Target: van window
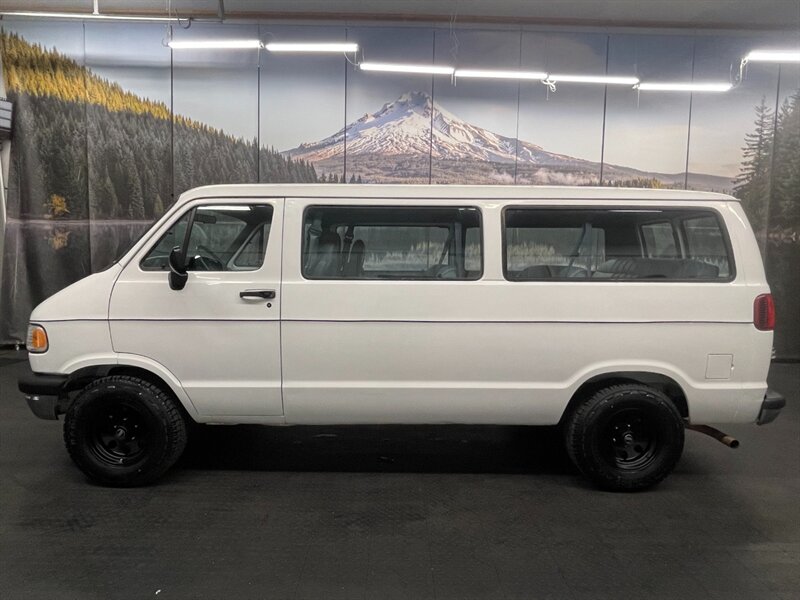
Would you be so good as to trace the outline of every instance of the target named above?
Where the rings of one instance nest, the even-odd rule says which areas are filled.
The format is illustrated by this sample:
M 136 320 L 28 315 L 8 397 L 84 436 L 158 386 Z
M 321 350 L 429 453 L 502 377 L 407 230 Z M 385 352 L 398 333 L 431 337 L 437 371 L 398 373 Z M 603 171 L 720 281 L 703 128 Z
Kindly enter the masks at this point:
M 691 280 L 714 281 L 731 279 L 733 271 L 729 248 L 720 219 L 712 211 L 705 209 L 659 209 L 643 208 L 569 209 L 523 208 L 512 207 L 504 210 L 504 269 L 506 278 L 512 281 L 640 279 L 653 280 Z
M 721 277 L 726 277 L 730 275 L 728 255 L 724 238 L 717 219 L 710 215 L 687 218 L 683 221 L 683 225 L 685 233 L 688 256 L 693 259 L 705 262 L 714 265 L 718 268 Z
M 181 246 L 185 238 L 186 230 L 190 215 L 192 211 L 190 209 L 179 218 L 167 231 L 141 262 L 140 267 L 144 270 L 168 270 L 168 258 L 171 251 L 175 246 Z
M 482 240 L 480 210 L 473 207 L 368 207 L 315 206 L 307 208 L 304 220 L 302 274 L 309 279 L 383 279 L 422 280 L 435 279 L 474 280 L 482 276 Z
M 145 270 L 168 270 L 168 256 L 174 246 L 183 246 L 187 260 L 187 271 L 242 271 L 258 269 L 263 263 L 273 210 L 270 205 L 214 205 L 198 207 L 187 212 L 162 238 L 141 262 L 141 268 Z M 186 230 L 188 223 L 192 226 L 187 239 Z
M 640 226 L 641 233 L 646 255 L 651 258 L 675 258 L 679 256 L 679 250 L 676 244 L 675 232 L 672 223 L 668 221 L 654 223 L 645 223 Z

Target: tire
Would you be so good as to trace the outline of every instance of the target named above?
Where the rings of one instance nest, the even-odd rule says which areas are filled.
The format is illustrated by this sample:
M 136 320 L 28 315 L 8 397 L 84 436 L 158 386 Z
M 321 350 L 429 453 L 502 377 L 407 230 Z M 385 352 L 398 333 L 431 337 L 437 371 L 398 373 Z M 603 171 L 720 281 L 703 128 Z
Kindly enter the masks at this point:
M 569 417 L 565 433 L 567 451 L 573 463 L 587 478 L 600 488 L 612 491 L 631 492 L 649 488 L 664 479 L 674 468 L 682 453 L 684 442 L 684 426 L 682 417 L 670 399 L 659 391 L 645 385 L 627 384 L 604 388 L 579 405 Z
M 64 441 L 70 457 L 89 478 L 104 485 L 119 487 L 131 487 L 150 484 L 164 474 L 178 459 L 187 444 L 187 424 L 174 398 L 159 387 L 137 377 L 117 375 L 97 379 L 81 391 L 67 411 L 64 424 Z

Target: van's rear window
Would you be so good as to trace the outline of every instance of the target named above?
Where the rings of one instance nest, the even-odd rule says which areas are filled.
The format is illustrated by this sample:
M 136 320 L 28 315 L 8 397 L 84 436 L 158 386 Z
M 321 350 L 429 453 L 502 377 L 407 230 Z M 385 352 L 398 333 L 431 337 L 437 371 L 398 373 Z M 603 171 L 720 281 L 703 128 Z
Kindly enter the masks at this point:
M 482 271 L 482 240 L 480 211 L 474 207 L 374 207 L 312 206 L 307 209 L 304 219 L 302 268 L 303 276 L 308 279 L 333 279 L 472 280 L 480 278 Z
M 504 210 L 504 270 L 506 278 L 513 281 L 566 280 L 583 280 L 726 281 L 734 278 L 733 262 L 726 231 L 717 213 L 708 209 L 656 209 L 650 208 L 558 209 L 512 207 Z

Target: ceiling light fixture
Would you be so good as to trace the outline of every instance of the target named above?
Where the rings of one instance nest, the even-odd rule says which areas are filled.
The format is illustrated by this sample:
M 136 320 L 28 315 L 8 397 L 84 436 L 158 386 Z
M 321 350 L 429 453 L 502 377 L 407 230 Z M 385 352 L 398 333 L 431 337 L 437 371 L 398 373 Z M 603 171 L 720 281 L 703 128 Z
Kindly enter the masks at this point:
M 170 40 L 167 44 L 170 48 L 178 50 L 189 49 L 256 49 L 261 47 L 261 42 L 258 40 L 250 40 L 244 39 L 242 40 L 190 40 L 182 41 Z
M 734 86 L 728 82 L 712 82 L 702 83 L 680 82 L 642 82 L 634 87 L 641 91 L 667 91 L 700 92 L 727 92 Z
M 119 20 L 124 21 L 179 21 L 178 17 L 163 17 L 139 15 L 111 15 L 95 13 L 48 12 L 40 11 L 1 11 L 0 16 L 42 18 L 65 19 Z
M 800 62 L 800 50 L 752 50 L 744 59 L 745 62 Z
M 467 69 L 457 69 L 454 74 L 456 78 L 462 77 L 467 78 L 513 79 L 526 80 L 541 80 L 547 78 L 547 73 L 543 72 L 507 70 L 489 70 Z
M 294 43 L 270 42 L 265 45 L 266 50 L 273 52 L 287 52 L 310 53 L 353 53 L 357 52 L 359 48 L 357 43 Z
M 360 70 L 367 71 L 406 73 L 440 75 L 453 75 L 455 68 L 448 66 L 421 65 L 388 63 L 375 63 L 365 62 L 358 65 Z
M 639 83 L 639 79 L 635 77 L 629 76 L 583 75 L 555 74 L 549 74 L 545 81 L 556 83 L 592 83 L 612 85 L 635 85 Z

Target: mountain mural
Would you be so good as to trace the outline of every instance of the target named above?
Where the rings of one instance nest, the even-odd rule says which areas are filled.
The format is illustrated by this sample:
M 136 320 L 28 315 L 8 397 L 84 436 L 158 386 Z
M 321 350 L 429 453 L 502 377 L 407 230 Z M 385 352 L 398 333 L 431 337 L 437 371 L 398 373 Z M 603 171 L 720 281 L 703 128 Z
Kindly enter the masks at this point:
M 346 144 L 348 175 L 359 177 L 365 182 L 414 182 L 427 183 L 430 170 L 436 183 L 515 183 L 594 185 L 599 183 L 600 163 L 548 151 L 538 144 L 501 135 L 467 122 L 433 101 L 429 94 L 422 92 L 407 92 L 373 113 L 366 114 L 334 134 L 319 141 L 305 143 L 284 152 L 285 156 L 312 164 L 323 174 L 340 173 L 345 140 Z M 605 184 L 647 187 L 684 187 L 685 173 L 669 174 L 643 171 L 623 166 L 605 165 L 604 180 Z M 733 186 L 730 179 L 711 175 L 691 174 L 692 182 L 703 189 L 727 192 Z

